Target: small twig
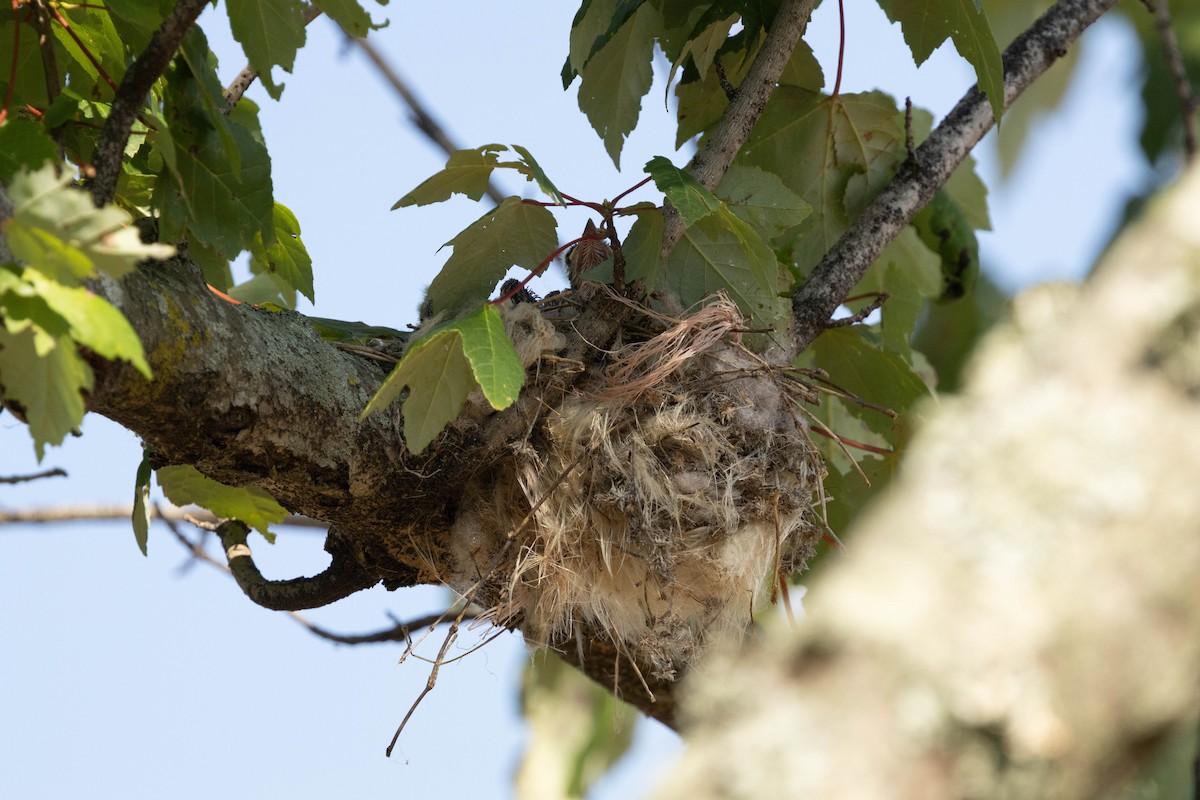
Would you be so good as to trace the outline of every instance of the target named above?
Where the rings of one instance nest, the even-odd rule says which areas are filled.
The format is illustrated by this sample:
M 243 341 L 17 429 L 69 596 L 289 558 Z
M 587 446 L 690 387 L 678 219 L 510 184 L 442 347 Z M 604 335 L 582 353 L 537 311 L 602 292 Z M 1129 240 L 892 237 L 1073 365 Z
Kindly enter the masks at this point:
M 1189 162 L 1195 157 L 1197 150 L 1197 137 L 1195 121 L 1196 102 L 1180 49 L 1177 35 L 1173 24 L 1168 0 L 1154 0 L 1153 7 L 1157 20 L 1156 25 L 1162 44 L 1168 67 L 1181 108 L 1184 130 L 1184 147 L 1186 158 Z
M 452 624 L 434 661 L 425 687 L 413 703 L 399 725 L 385 751 L 385 756 L 390 757 L 395 746 L 403 730 L 419 705 L 435 686 L 440 669 L 445 660 L 445 656 L 450 647 L 457 638 L 459 627 L 468 611 L 469 605 L 467 603 Z
M 737 90 L 728 79 L 722 62 L 719 55 L 713 57 L 713 66 L 720 86 L 724 92 L 728 101 L 732 102 L 736 95 Z
M 905 97 L 905 140 L 907 156 L 909 160 L 915 161 L 917 156 L 915 147 L 912 123 L 913 123 L 913 107 L 911 97 Z
M 67 473 L 62 468 L 54 468 L 37 473 L 25 475 L 9 476 L 0 476 L 0 484 L 15 484 L 53 477 L 66 477 Z
M 163 74 L 184 37 L 209 0 L 180 0 L 171 13 L 154 33 L 148 45 L 126 72 L 114 96 L 110 112 L 95 148 L 92 159 L 96 174 L 91 187 L 93 200 L 98 207 L 111 201 L 115 193 L 124 151 L 132 125 L 138 114 L 138 110 L 155 81 Z
M 844 318 L 831 319 L 826 323 L 826 327 L 830 329 L 852 325 L 863 321 L 882 306 L 889 298 L 889 294 L 885 292 L 879 292 L 872 302 L 863 308 L 849 316 Z
M 42 61 L 44 79 L 47 93 L 47 108 L 52 107 L 59 94 L 59 73 L 54 50 L 54 41 L 51 28 L 51 19 L 46 0 L 35 0 L 32 4 L 34 13 L 34 22 L 38 35 L 38 43 Z M 64 154 L 64 138 L 61 126 L 50 132 L 58 147 L 60 159 Z
M 293 618 L 313 634 L 321 638 L 337 643 L 351 645 L 382 643 L 409 642 L 411 631 L 436 626 L 448 621 L 453 610 L 448 610 L 430 614 L 396 624 L 389 628 L 367 634 L 349 635 L 333 633 L 309 621 L 297 613 L 292 613 Z M 463 618 L 469 620 L 477 618 L 475 613 L 469 613 Z
M 249 64 L 241 71 L 224 91 L 223 96 L 229 107 L 225 112 L 227 114 L 240 100 L 259 75 L 259 72 Z M 314 5 L 310 5 L 303 10 L 303 23 L 306 27 L 312 20 L 321 15 L 322 10 Z
M 413 125 L 449 156 L 461 149 L 448 135 L 422 104 L 398 73 L 374 46 L 364 39 L 347 35 L 347 39 L 358 47 L 375 66 L 384 78 L 410 109 Z M 489 181 L 486 194 L 497 206 L 506 198 Z

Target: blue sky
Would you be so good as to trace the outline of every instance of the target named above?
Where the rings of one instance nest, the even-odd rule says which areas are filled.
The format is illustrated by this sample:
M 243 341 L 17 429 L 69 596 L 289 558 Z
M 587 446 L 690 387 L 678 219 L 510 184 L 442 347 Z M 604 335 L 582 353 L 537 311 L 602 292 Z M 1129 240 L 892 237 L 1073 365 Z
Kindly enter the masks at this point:
M 251 605 L 225 576 L 201 563 L 181 573 L 187 557 L 162 527 L 151 530 L 149 559 L 140 557 L 128 524 L 122 522 L 0 528 L 0 795 L 18 798 L 98 797 L 429 796 L 507 798 L 524 734 L 515 704 L 525 645 L 511 633 L 444 670 L 389 761 L 382 756 L 391 733 L 425 683 L 428 667 L 414 659 L 396 667 L 397 647 L 339 647 L 317 640 L 285 617 Z M 413 320 L 420 295 L 446 256 L 437 249 L 483 211 L 462 198 L 430 208 L 388 211 L 395 200 L 444 164 L 445 157 L 408 124 L 398 100 L 327 20 L 316 20 L 280 104 L 254 90 L 273 157 L 276 197 L 296 212 L 316 268 L 317 315 L 402 327 Z M 644 161 L 661 153 L 683 165 L 688 153 L 675 153 L 661 66 L 618 173 L 559 79 L 573 7 L 543 0 L 523 3 L 391 4 L 391 26 L 373 38 L 463 147 L 498 142 L 526 145 L 561 188 L 577 196 L 608 198 L 641 179 Z M 1101 23 L 1086 42 L 1082 75 L 1057 118 L 1035 128 L 1028 155 L 1004 187 L 995 182 L 994 159 L 981 150 L 982 168 L 991 185 L 994 233 L 983 237 L 984 259 L 1001 284 L 1011 289 L 1043 280 L 1080 278 L 1101 246 L 1128 192 L 1146 178 L 1132 144 L 1139 117 L 1128 60 L 1129 33 L 1116 21 Z M 954 53 L 943 48 L 919 72 L 875 3 L 848 3 L 845 91 L 881 88 L 943 115 L 974 79 Z M 141 452 L 135 437 L 103 419 L 88 418 L 83 436 L 47 453 L 44 466 L 64 466 L 71 477 L 0 489 L 0 508 L 129 501 Z M 444 606 L 448 597 L 434 588 L 387 593 L 377 587 L 310 616 L 337 631 L 365 631 Z M 640 796 L 679 744 L 656 723 L 643 723 L 634 755 L 595 794 L 603 798 Z M 265 574 L 280 578 L 316 572 L 327 563 L 317 534 L 282 530 L 278 545 L 254 547 Z M 10 415 L 0 417 L 0 476 L 37 470 L 26 432 Z M 807 36 L 829 76 L 836 62 L 836 7 L 824 3 Z M 244 65 L 235 45 L 215 29 L 209 33 L 229 79 Z M 560 219 L 562 237 L 573 236 L 586 219 L 577 214 Z M 505 191 L 525 193 L 528 185 L 508 179 Z M 477 630 L 463 637 L 465 648 L 487 634 Z M 205 24 L 224 9 L 205 11 Z

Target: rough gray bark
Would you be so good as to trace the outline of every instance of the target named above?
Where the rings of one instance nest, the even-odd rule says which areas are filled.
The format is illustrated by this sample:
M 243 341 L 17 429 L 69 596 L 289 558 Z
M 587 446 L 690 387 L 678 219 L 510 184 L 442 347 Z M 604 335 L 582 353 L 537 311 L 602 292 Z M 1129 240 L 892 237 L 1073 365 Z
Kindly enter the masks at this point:
M 792 295 L 794 352 L 803 351 L 825 330 L 832 315 L 880 254 L 937 192 L 995 122 L 989 102 L 978 88 L 971 89 L 915 152 L 820 261 L 808 278 Z M 1006 49 L 1003 59 L 1005 75 L 1004 107 L 1009 107 L 1026 88 L 1065 53 L 1066 47 L 1097 19 L 1116 4 L 1116 0 L 1061 0 Z
M 711 665 L 686 692 L 683 712 L 692 747 L 662 798 L 1092 798 L 1118 786 L 1165 741 L 1200 715 L 1200 491 L 1200 242 L 1193 219 L 1200 202 L 1200 170 L 1196 169 L 1111 250 L 1090 286 L 1047 286 L 1018 298 L 1014 320 L 996 330 L 979 349 L 964 395 L 941 403 L 913 442 L 901 478 L 849 538 L 849 553 L 812 585 L 800 630 L 776 629 L 755 647 Z

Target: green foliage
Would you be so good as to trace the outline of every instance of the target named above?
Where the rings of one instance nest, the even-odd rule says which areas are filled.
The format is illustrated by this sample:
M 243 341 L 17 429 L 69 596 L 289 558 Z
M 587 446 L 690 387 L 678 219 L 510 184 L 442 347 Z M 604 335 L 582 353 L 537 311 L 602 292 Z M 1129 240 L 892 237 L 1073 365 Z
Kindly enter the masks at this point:
M 387 406 L 408 391 L 402 405 L 405 441 L 411 452 L 420 453 L 458 415 L 471 392 L 479 387 L 492 407 L 498 410 L 505 408 L 514 401 L 524 380 L 524 369 L 514 347 L 504 331 L 503 322 L 494 306 L 484 305 L 475 311 L 436 328 L 411 345 L 363 412 L 364 416 Z
M 649 4 L 615 2 L 617 6 L 638 6 L 607 40 L 602 35 L 600 47 L 588 58 L 579 70 L 582 79 L 578 97 L 579 105 L 601 138 L 609 155 L 618 168 L 625 138 L 635 127 L 640 111 L 641 99 L 648 91 L 652 81 L 651 58 L 653 54 L 656 30 L 661 23 L 657 11 Z M 596 0 L 591 6 L 595 13 L 602 14 L 604 7 L 614 5 L 613 0 Z M 607 18 L 615 23 L 619 17 L 608 13 Z
M 645 171 L 651 175 L 656 185 L 666 196 L 683 219 L 685 225 L 689 226 L 721 207 L 721 201 L 688 173 L 676 167 L 667 159 L 658 155 L 645 164 Z
M 547 208 L 524 202 L 519 197 L 508 197 L 499 206 L 487 212 L 444 246 L 453 246 L 453 253 L 431 284 L 427 295 L 432 314 L 460 311 L 486 299 L 509 269 L 515 266 L 529 270 L 538 269 L 557 246 L 556 221 Z
M 940 295 L 941 300 L 950 300 L 962 298 L 974 285 L 979 273 L 978 240 L 964 212 L 944 188 L 934 198 L 913 220 L 913 225 L 922 241 L 940 256 L 944 287 Z
M 96 209 L 89 196 L 73 187 L 68 177 L 49 164 L 34 173 L 21 169 L 7 185 L 14 215 L 3 226 L 12 255 L 24 265 L 0 265 L 0 381 L 7 397 L 21 404 L 40 460 L 46 444 L 58 444 L 80 424 L 85 409 L 82 394 L 92 388 L 93 373 L 76 349 L 84 346 L 103 358 L 126 360 L 149 379 L 151 373 L 139 340 L 121 312 L 80 284 L 101 272 L 116 278 L 129 272 L 141 259 L 170 256 L 174 248 L 143 244 L 125 212 L 112 206 Z
M 131 520 L 136 542 L 143 556 L 148 555 L 148 539 L 150 516 L 150 509 L 147 503 L 152 476 L 152 469 L 148 454 L 145 454 L 137 469 L 135 481 L 133 506 Z
M 893 22 L 899 22 L 916 64 L 920 65 L 948 38 L 952 40 L 957 50 L 975 69 L 979 85 L 988 97 L 995 119 L 1000 120 L 1004 111 L 1004 87 L 1003 66 L 1000 52 L 980 0 L 879 0 L 881 6 Z
M 432 176 L 392 205 L 392 210 L 413 205 L 424 205 L 447 200 L 454 194 L 462 194 L 477 202 L 487 191 L 492 171 L 498 168 L 513 169 L 537 183 L 541 189 L 557 203 L 561 204 L 565 202 L 559 192 L 529 151 L 520 145 L 511 145 L 511 149 L 518 154 L 518 161 L 499 161 L 499 153 L 506 149 L 503 144 L 488 144 L 478 148 L 456 151 L 447 162 L 446 168 Z
M 259 78 L 272 98 L 279 99 L 283 87 L 274 83 L 271 76 L 272 67 L 279 64 L 285 71 L 291 72 L 297 50 L 305 43 L 305 30 L 302 16 L 303 8 L 302 0 L 226 0 L 230 24 L 234 38 L 242 45 L 252 67 L 259 72 Z
M 332 19 L 337 22 L 348 35 L 356 37 L 365 37 L 370 30 L 376 30 L 386 27 L 389 22 L 376 23 L 372 21 L 367 11 L 355 0 L 314 0 L 314 5 L 319 8 Z M 381 0 L 379 5 L 385 5 L 387 0 Z
M 197 505 L 208 510 L 221 519 L 236 519 L 257 530 L 270 542 L 274 542 L 274 536 L 269 530 L 269 525 L 281 523 L 289 513 L 265 491 L 255 487 L 233 487 L 222 484 L 205 476 L 189 464 L 160 467 L 156 472 L 157 480 L 166 497 L 177 506 Z
M 273 212 L 274 241 L 266 245 L 260 231 L 251 246 L 251 269 L 256 273 L 268 273 L 275 276 L 293 291 L 298 291 L 311 302 L 315 301 L 311 260 L 301 239 L 299 222 L 291 210 L 276 201 Z

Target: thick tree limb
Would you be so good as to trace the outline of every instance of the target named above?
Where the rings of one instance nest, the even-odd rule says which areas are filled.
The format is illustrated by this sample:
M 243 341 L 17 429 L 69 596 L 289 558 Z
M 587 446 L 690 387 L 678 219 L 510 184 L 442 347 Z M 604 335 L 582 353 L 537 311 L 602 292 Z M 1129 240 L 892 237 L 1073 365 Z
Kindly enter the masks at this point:
M 766 38 L 753 64 L 722 117 L 686 168 L 705 188 L 713 189 L 725 174 L 757 123 L 807 25 L 812 12 L 813 0 L 786 0 L 779 9 Z M 665 260 L 678 242 L 684 230 L 683 220 L 673 209 L 669 209 L 666 218 L 660 259 Z
M 826 327 L 828 321 L 855 284 L 884 249 L 948 180 L 955 169 L 995 122 L 987 98 L 974 86 L 916 151 L 916 158 L 906 161 L 889 184 L 876 197 L 824 257 L 792 297 L 794 350 L 798 353 L 807 347 Z M 1039 76 L 1055 62 L 1089 25 L 1116 4 L 1116 0 L 1061 0 L 1007 48 L 1004 57 L 1006 108 Z
M 332 530 L 325 546 L 333 559 L 327 569 L 315 576 L 286 580 L 266 580 L 254 563 L 247 541 L 249 528 L 238 520 L 226 520 L 216 527 L 226 553 L 231 573 L 246 596 L 259 605 L 273 610 L 292 611 L 322 607 L 377 584 L 379 577 L 363 568 L 341 542 Z
M 147 94 L 154 83 L 165 71 L 187 32 L 207 4 L 207 0 L 179 0 L 172 12 L 155 32 L 147 46 L 125 73 L 114 97 L 110 112 L 93 153 L 93 163 L 96 173 L 91 188 L 93 199 L 98 207 L 113 200 L 121 168 L 123 153 L 134 121 Z

